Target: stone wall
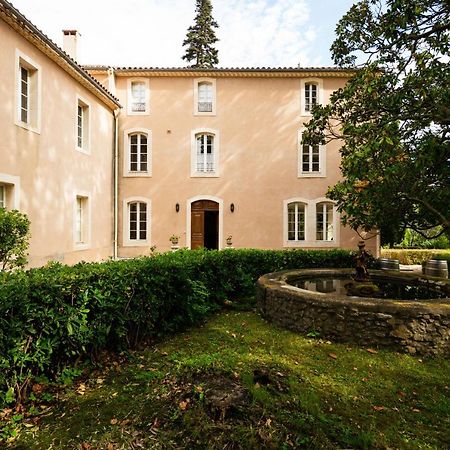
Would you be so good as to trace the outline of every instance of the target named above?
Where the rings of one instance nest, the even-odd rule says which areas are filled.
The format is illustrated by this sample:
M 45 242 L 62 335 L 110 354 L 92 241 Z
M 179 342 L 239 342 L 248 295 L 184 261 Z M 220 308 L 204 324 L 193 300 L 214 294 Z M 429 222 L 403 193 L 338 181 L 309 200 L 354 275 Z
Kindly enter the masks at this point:
M 339 342 L 352 342 L 363 346 L 380 347 L 388 347 L 413 354 L 450 356 L 450 302 L 443 300 L 415 301 L 349 297 L 340 295 L 324 294 L 302 290 L 288 284 L 286 280 L 296 274 L 335 274 L 350 273 L 350 270 L 341 270 L 317 271 L 303 270 L 269 274 L 259 278 L 257 292 L 258 308 L 263 317 L 278 326 L 302 333 L 317 332 L 324 338 Z

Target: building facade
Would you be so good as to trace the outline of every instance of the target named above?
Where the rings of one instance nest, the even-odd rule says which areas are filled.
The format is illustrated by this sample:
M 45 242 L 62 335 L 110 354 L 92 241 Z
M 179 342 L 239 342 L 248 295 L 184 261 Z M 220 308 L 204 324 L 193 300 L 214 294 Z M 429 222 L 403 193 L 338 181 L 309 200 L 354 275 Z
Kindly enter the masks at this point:
M 31 235 L 29 253 L 30 266 L 38 266 L 54 260 L 70 264 L 83 260 L 105 259 L 112 255 L 113 227 L 113 165 L 114 113 L 121 106 L 117 100 L 7 2 L 1 0 L 0 5 L 0 119 L 0 205 L 8 209 L 17 209 L 27 214 L 31 222 Z
M 119 202 L 121 209 L 119 220 L 119 255 L 126 257 L 137 256 L 153 245 L 160 251 L 170 250 L 172 235 L 179 236 L 179 245 L 187 247 L 225 248 L 228 237 L 234 247 L 281 248 L 355 248 L 360 236 L 340 224 L 339 216 L 333 203 L 325 197 L 328 187 L 339 181 L 339 144 L 334 142 L 325 146 L 307 146 L 302 143 L 303 126 L 309 120 L 313 103 L 327 103 L 332 92 L 344 85 L 351 72 L 335 69 L 161 69 L 92 67 L 86 69 L 114 92 L 123 106 L 119 120 Z M 368 241 L 368 247 L 377 254 L 378 241 L 374 238 Z
M 326 103 L 331 93 L 343 85 L 352 73 L 334 68 L 312 69 L 188 69 L 118 68 L 91 66 L 82 68 L 50 41 L 41 43 L 34 36 L 38 30 L 24 31 L 24 24 L 6 6 L 15 11 L 7 1 L 0 0 L 0 35 L 6 44 L 0 49 L 2 94 L 9 99 L 0 106 L 0 118 L 6 125 L 0 147 L 0 203 L 3 188 L 5 206 L 16 208 L 28 214 L 32 224 L 30 263 L 36 266 L 54 258 L 65 262 L 145 255 L 154 247 L 159 251 L 169 251 L 173 245 L 170 238 L 177 237 L 179 247 L 221 249 L 231 245 L 235 248 L 355 248 L 359 235 L 341 225 L 335 206 L 325 195 L 328 187 L 339 181 L 339 146 L 336 142 L 323 146 L 307 146 L 302 143 L 302 131 L 314 103 Z M 75 57 L 77 33 L 73 30 L 65 30 L 65 48 Z M 368 247 L 377 255 L 379 243 L 377 237 L 368 241 Z M 46 49 L 51 44 L 57 48 L 53 60 Z M 25 112 L 20 107 L 24 92 L 30 97 L 23 101 Z

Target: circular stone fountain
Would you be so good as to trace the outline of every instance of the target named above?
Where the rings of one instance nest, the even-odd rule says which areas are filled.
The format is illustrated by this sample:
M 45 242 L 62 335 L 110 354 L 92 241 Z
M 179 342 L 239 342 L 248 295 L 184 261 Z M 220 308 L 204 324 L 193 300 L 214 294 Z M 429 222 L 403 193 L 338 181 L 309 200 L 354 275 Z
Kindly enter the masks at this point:
M 349 284 L 355 284 L 354 269 L 307 269 L 278 272 L 265 275 L 258 280 L 257 287 L 258 308 L 263 317 L 277 325 L 297 332 L 306 333 L 313 332 L 323 338 L 335 341 L 350 342 L 373 347 L 388 347 L 413 354 L 450 356 L 450 280 L 407 273 L 376 271 L 370 271 L 370 280 L 377 288 L 365 293 L 363 297 L 354 295 L 355 291 L 348 290 Z

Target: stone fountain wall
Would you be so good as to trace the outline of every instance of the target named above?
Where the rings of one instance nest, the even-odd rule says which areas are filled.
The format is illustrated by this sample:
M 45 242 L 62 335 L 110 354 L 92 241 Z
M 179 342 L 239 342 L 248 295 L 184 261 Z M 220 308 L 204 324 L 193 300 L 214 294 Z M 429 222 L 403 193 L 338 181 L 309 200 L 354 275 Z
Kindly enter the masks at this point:
M 437 355 L 450 356 L 450 304 L 442 300 L 420 301 L 390 300 L 327 295 L 302 290 L 287 284 L 286 279 L 294 272 L 285 272 L 278 276 L 274 274 L 265 275 L 258 280 L 257 289 L 258 308 L 263 317 L 278 326 L 302 333 L 315 331 L 323 338 L 339 342 L 352 342 L 364 346 L 385 347 L 420 355 Z M 309 271 L 297 271 L 304 273 Z

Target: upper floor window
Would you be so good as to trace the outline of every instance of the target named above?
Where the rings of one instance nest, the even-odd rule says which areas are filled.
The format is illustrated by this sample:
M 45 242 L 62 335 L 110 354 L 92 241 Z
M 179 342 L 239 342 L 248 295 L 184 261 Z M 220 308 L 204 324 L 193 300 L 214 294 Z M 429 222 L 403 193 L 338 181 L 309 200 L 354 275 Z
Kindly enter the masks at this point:
M 130 145 L 130 166 L 129 170 L 132 172 L 147 172 L 148 166 L 148 146 L 147 135 L 142 133 L 137 133 L 130 135 L 129 141 Z
M 132 129 L 124 130 L 124 158 L 123 175 L 129 177 L 142 177 L 151 176 L 151 130 L 140 128 L 136 128 Z
M 149 114 L 149 85 L 148 80 L 128 80 L 128 115 L 143 115 Z
M 20 66 L 20 120 L 24 123 L 29 123 L 30 103 L 30 75 L 29 70 L 24 67 Z
M 302 144 L 302 173 L 316 173 L 320 172 L 320 160 L 319 145 L 308 145 Z
M 40 132 L 40 67 L 28 57 L 20 52 L 16 50 L 17 90 L 16 94 L 17 102 L 17 114 L 15 122 L 17 125 L 35 132 Z
M 318 85 L 315 83 L 305 83 L 305 89 L 304 93 L 305 97 L 304 99 L 305 103 L 305 111 L 307 112 L 311 112 L 314 105 L 318 104 Z
M 326 175 L 325 166 L 326 159 L 325 146 L 317 144 L 311 145 L 305 144 L 302 139 L 303 130 L 300 130 L 299 135 L 299 160 L 298 177 L 323 177 Z
M 321 241 L 334 241 L 334 204 L 326 202 L 316 203 L 316 240 Z
M 208 82 L 201 82 L 198 86 L 198 112 L 212 112 L 213 99 L 212 90 L 212 84 Z
M 305 232 L 306 228 L 305 223 L 305 204 L 300 202 L 292 202 L 287 204 L 288 241 L 305 241 Z
M 216 115 L 216 84 L 215 80 L 211 79 L 205 79 L 203 78 L 194 80 L 194 115 Z
M 77 110 L 76 129 L 77 149 L 84 152 L 89 152 L 89 137 L 90 129 L 89 131 L 90 115 L 90 110 L 89 105 L 85 102 L 78 98 L 77 101 Z
M 306 79 L 301 81 L 301 115 L 306 116 L 310 115 L 315 104 L 323 104 L 323 81 L 320 79 Z
M 218 131 L 210 129 L 200 129 L 192 131 L 191 138 L 191 177 L 219 177 L 219 169 L 218 165 L 219 159 L 219 136 Z
M 200 134 L 196 136 L 197 149 L 196 172 L 201 173 L 210 173 L 215 171 L 214 158 L 214 136 L 210 134 Z
M 144 82 L 132 82 L 131 87 L 131 93 L 132 101 L 131 108 L 132 112 L 144 112 L 146 108 L 146 98 L 145 92 L 146 88 Z

